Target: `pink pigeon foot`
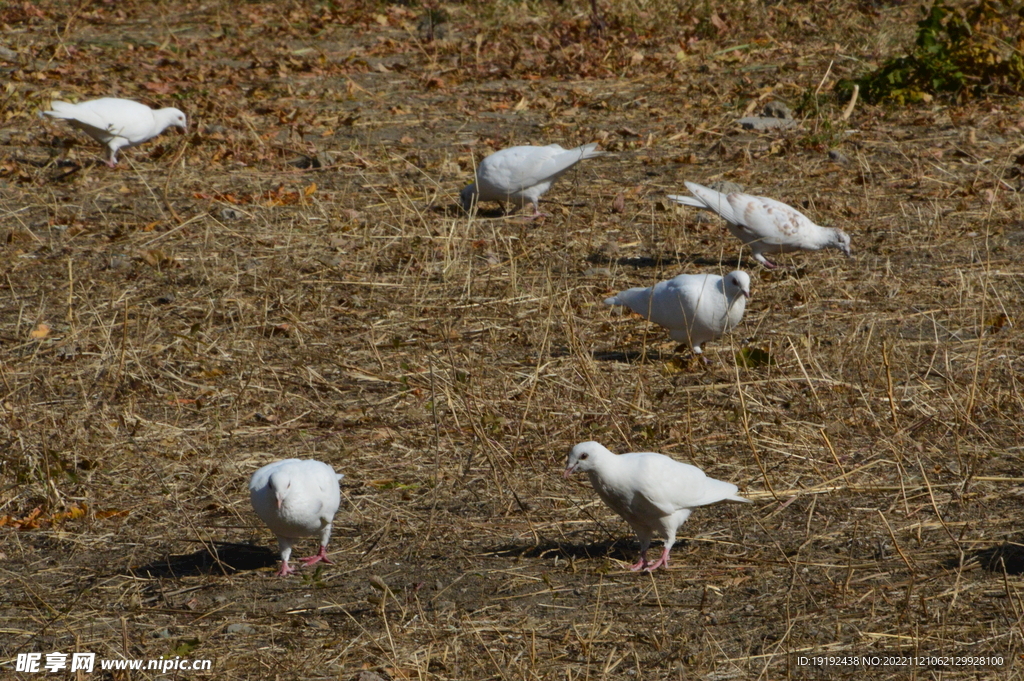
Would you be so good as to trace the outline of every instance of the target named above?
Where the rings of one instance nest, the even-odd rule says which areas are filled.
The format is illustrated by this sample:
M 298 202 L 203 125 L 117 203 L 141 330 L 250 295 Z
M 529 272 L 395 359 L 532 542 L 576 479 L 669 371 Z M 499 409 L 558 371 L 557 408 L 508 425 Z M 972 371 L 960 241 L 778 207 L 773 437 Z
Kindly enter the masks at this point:
M 333 562 L 327 558 L 326 547 L 322 545 L 317 555 L 298 559 L 307 566 L 320 562 L 324 562 L 329 564 L 333 564 Z
M 524 219 L 529 220 L 535 220 L 542 217 L 550 217 L 551 214 L 540 211 L 538 205 L 534 203 L 533 206 L 534 211 L 532 215 L 528 216 L 524 216 Z
M 664 549 L 661 555 L 656 561 L 647 565 L 644 569 L 645 571 L 652 572 L 661 567 L 668 568 L 669 558 L 669 551 Z
M 287 562 L 288 561 L 283 561 L 281 566 L 275 575 L 281 577 L 285 577 L 295 572 L 294 568 L 291 568 Z
M 646 556 L 646 552 L 641 552 L 639 561 L 628 568 L 632 571 L 637 571 L 645 569 L 649 565 Z
M 777 264 L 765 258 L 763 263 L 767 269 L 775 269 L 778 267 Z

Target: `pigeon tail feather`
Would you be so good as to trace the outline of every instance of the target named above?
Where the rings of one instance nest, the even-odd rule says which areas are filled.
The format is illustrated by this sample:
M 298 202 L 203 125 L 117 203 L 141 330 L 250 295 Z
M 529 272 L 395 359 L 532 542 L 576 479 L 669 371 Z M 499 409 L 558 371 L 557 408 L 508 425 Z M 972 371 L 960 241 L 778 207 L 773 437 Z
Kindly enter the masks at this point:
M 597 150 L 598 144 L 596 143 L 589 143 L 573 149 L 572 151 L 579 151 L 581 154 L 580 160 L 584 160 L 601 156 L 606 154 L 608 152 Z
M 653 287 L 645 288 L 633 288 L 620 292 L 614 296 L 604 300 L 604 304 L 624 306 L 642 315 L 649 315 L 652 302 Z

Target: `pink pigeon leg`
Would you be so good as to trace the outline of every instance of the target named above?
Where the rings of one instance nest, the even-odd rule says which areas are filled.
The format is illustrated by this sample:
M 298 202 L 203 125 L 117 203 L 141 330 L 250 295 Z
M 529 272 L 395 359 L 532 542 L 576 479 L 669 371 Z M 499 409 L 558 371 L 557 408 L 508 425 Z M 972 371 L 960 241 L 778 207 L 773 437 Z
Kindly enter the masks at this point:
M 629 569 L 632 571 L 637 571 L 645 569 L 649 565 L 646 556 L 646 549 L 640 553 L 640 558 L 638 562 L 630 566 Z
M 281 577 L 285 577 L 295 572 L 294 568 L 291 568 L 286 560 L 282 562 L 280 569 L 274 575 Z
M 524 219 L 529 220 L 534 220 L 543 217 L 550 217 L 551 214 L 540 211 L 537 203 L 533 203 L 534 213 L 529 216 L 525 216 Z
M 661 567 L 668 568 L 670 550 L 666 548 L 658 559 L 644 568 L 645 571 L 652 572 Z
M 329 564 L 333 564 L 333 562 L 327 558 L 326 547 L 325 545 L 321 545 L 318 554 L 308 557 L 298 559 L 307 566 L 320 562 L 324 562 Z

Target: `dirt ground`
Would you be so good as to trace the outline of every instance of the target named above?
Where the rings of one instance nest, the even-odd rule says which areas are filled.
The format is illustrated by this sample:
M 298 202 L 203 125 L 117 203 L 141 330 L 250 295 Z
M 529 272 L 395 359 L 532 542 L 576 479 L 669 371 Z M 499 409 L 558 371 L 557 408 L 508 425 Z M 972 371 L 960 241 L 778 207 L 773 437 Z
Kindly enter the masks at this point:
M 27 680 L 41 675 L 14 671 L 17 653 L 94 651 L 99 657 L 211 659 L 213 671 L 64 674 L 77 679 L 882 679 L 1003 679 L 1024 677 L 1024 535 L 1022 302 L 1024 105 L 1009 98 L 891 109 L 858 103 L 846 122 L 833 85 L 907 48 L 920 7 L 879 2 L 676 4 L 666 0 L 603 2 L 599 21 L 584 0 L 413 5 L 336 2 L 15 2 L 0 4 L 0 632 L 0 677 Z M 670 570 L 629 573 L 638 542 L 581 477 L 565 482 L 559 474 L 572 444 L 593 438 L 616 452 L 658 450 L 736 484 L 755 504 L 700 508 L 682 529 Z M 346 475 L 327 566 L 276 579 L 275 539 L 250 509 L 246 481 L 259 466 L 283 457 L 319 458 Z M 734 181 L 851 233 L 854 258 L 831 251 L 780 257 L 776 272 L 755 265 L 718 219 L 665 201 L 686 181 Z M 695 361 L 659 328 L 601 304 L 610 293 L 688 272 L 726 272 L 741 262 L 754 281 L 745 322 Z M 544 198 L 550 217 L 532 223 L 489 206 L 470 219 L 455 204 L 478 159 L 505 145 L 596 142 L 612 154 L 582 163 Z M 124 152 L 116 170 L 104 166 L 91 139 L 39 114 L 54 97 L 77 101 L 111 94 L 186 111 L 191 127 Z M 799 127 L 759 134 L 735 123 L 772 100 L 794 109 Z M 836 667 L 813 662 L 814 656 L 879 658 Z

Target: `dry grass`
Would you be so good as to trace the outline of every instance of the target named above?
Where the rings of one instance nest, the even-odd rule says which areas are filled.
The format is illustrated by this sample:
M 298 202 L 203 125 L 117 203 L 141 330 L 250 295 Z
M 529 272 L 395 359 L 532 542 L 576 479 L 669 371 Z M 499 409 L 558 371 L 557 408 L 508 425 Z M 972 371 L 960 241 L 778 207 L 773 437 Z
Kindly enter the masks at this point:
M 838 103 L 813 95 L 831 63 L 830 83 L 897 45 L 916 10 L 833 3 L 822 16 L 805 5 L 742 4 L 715 12 L 633 1 L 607 13 L 608 29 L 595 34 L 584 2 L 456 5 L 444 40 L 425 40 L 414 8 L 211 3 L 179 6 L 25 3 L 1 9 L 9 83 L 0 117 L 0 285 L 0 552 L 0 665 L 22 652 L 91 651 L 103 656 L 212 658 L 216 678 L 354 678 L 365 668 L 394 679 L 865 678 L 865 669 L 799 667 L 799 654 L 1002 655 L 1005 667 L 876 667 L 870 678 L 1019 678 L 1024 609 L 1021 593 L 1022 399 L 1020 138 L 1024 110 L 1017 100 L 895 111 L 858 107 L 845 132 Z M 740 255 L 718 222 L 664 204 L 664 192 L 722 177 L 793 204 L 853 234 L 854 261 L 828 253 L 786 257 L 778 274 L 756 268 L 748 316 L 735 334 L 709 346 L 707 368 L 675 355 L 663 331 L 601 305 L 607 293 L 689 271 L 723 271 Z M 619 451 L 657 449 L 738 484 L 757 504 L 701 509 L 684 528 L 671 569 L 649 576 L 623 570 L 637 544 L 585 484 L 558 476 L 569 447 L 590 438 Z M 248 507 L 246 479 L 259 465 L 286 455 L 319 458 L 347 474 L 330 553 L 337 564 L 287 580 L 271 577 L 273 539 Z M 581 165 L 549 194 L 547 221 L 462 216 L 452 204 L 479 157 L 509 143 L 593 141 L 616 153 Z M 49 98 L 107 95 L 113 78 L 116 93 L 162 104 L 177 98 L 193 124 L 188 138 L 169 134 L 127 154 L 116 172 L 97 164 L 95 147 L 55 145 L 80 136 L 34 116 Z M 804 104 L 802 130 L 772 137 L 741 132 L 731 123 L 756 99 Z M 739 369 L 732 353 L 746 345 L 768 350 L 776 364 Z M 289 163 L 304 154 L 328 165 L 301 169 Z M 830 148 L 849 158 L 844 166 L 827 159 Z M 627 210 L 610 210 L 621 190 Z

